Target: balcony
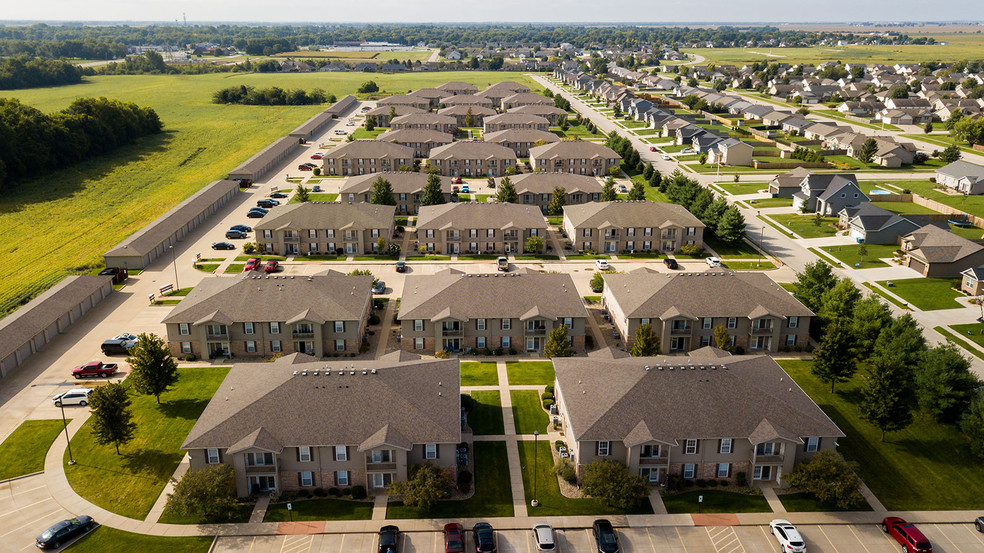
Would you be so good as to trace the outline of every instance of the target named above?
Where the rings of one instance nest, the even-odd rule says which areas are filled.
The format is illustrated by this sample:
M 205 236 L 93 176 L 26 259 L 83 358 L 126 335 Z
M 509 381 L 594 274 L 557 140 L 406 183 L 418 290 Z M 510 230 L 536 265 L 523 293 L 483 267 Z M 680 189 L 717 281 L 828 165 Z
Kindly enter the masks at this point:
M 692 327 L 686 326 L 688 327 L 675 327 L 671 328 L 671 335 L 687 335 L 691 333 Z
M 214 332 L 211 330 L 207 330 L 205 335 L 209 338 L 213 338 L 228 339 L 228 332 L 224 330 L 219 332 Z
M 366 467 L 366 471 L 395 471 L 398 465 L 394 462 L 379 463 L 375 463 L 371 462 L 371 459 L 367 458 Z
M 780 464 L 784 462 L 784 455 L 757 455 L 754 459 L 755 464 Z
M 517 232 L 515 231 L 510 231 L 508 232 L 504 232 L 503 235 L 503 239 L 506 240 L 517 240 L 519 236 Z
M 275 465 L 246 465 L 245 469 L 247 473 L 264 473 L 275 474 L 277 470 Z
M 314 335 L 313 330 L 309 331 L 298 331 L 296 330 L 292 332 L 292 337 L 295 339 L 313 339 Z
M 668 455 L 662 455 L 664 456 L 652 457 L 640 457 L 639 462 L 640 466 L 645 466 L 647 467 L 661 465 L 668 465 Z
M 448 233 L 446 237 L 446 241 L 460 241 L 461 237 L 460 233 Z
M 458 337 L 463 336 L 463 329 L 442 329 L 442 336 L 447 337 Z
M 546 336 L 546 328 L 535 328 L 531 329 L 526 327 L 525 332 L 525 336 Z
M 767 327 L 753 327 L 752 332 L 753 335 L 771 335 L 774 331 L 774 327 L 769 326 Z

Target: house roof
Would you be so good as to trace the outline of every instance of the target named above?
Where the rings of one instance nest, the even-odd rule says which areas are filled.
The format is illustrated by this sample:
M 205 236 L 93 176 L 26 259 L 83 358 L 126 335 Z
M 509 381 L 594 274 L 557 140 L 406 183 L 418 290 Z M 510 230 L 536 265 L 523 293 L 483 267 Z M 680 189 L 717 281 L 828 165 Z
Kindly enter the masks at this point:
M 368 116 L 389 115 L 392 107 L 398 117 L 409 114 L 418 114 L 427 113 L 425 110 L 407 105 L 381 105 L 372 109 L 365 114 Z
M 971 276 L 977 280 L 984 280 L 984 266 L 979 266 L 975 267 L 969 268 L 961 272 L 962 276 L 963 275 Z
M 299 231 L 309 229 L 351 229 L 355 230 L 374 229 L 391 229 L 396 206 L 379 205 L 366 203 L 338 202 L 306 202 L 278 207 L 278 209 L 254 225 L 254 230 L 290 230 Z M 376 173 L 371 175 L 373 181 L 381 177 L 386 179 L 399 174 L 387 173 Z
M 537 115 L 566 115 L 566 111 L 553 105 L 535 104 L 529 104 L 508 109 L 508 113 L 513 113 Z
M 481 228 L 486 229 L 527 229 L 531 228 L 544 229 L 547 224 L 538 206 L 493 202 L 460 202 L 420 207 L 416 225 L 417 230 L 428 230 Z
M 449 144 L 454 141 L 453 135 L 432 129 L 414 128 L 406 128 L 386 131 L 378 136 L 377 140 L 392 142 L 400 144 L 421 143 L 430 143 Z
M 444 160 L 449 159 L 517 159 L 514 150 L 498 144 L 487 142 L 474 140 L 472 141 L 460 141 L 434 148 L 430 151 L 430 159 Z
M 451 90 L 469 90 L 473 92 L 473 93 L 478 91 L 478 87 L 472 84 L 464 82 L 458 81 L 451 81 L 438 86 L 436 88 L 446 91 Z
M 457 124 L 457 120 L 453 117 L 430 112 L 425 112 L 421 111 L 403 115 L 399 115 L 390 122 L 390 126 L 399 125 L 407 125 L 446 126 L 450 125 L 453 126 Z
M 509 273 L 468 274 L 454 269 L 447 269 L 432 275 L 409 275 L 406 279 L 400 307 L 399 320 L 422 319 L 436 321 L 451 318 L 459 320 L 469 320 L 477 318 L 518 318 L 524 320 L 539 317 L 554 320 L 565 317 L 587 318 L 587 312 L 570 275 L 559 273 L 541 273 L 523 269 Z
M 832 179 L 826 188 L 818 197 L 820 199 L 825 201 L 834 197 L 844 189 L 847 188 L 855 188 L 859 197 L 864 199 L 861 201 L 869 201 L 869 198 L 860 189 L 856 182 L 846 179 L 839 175 Z
M 438 99 L 447 97 L 449 93 L 444 90 L 436 88 L 420 88 L 422 89 L 417 89 L 409 93 L 410 96 L 416 96 L 428 99 Z
M 543 194 L 549 194 L 557 187 L 563 187 L 567 194 L 578 192 L 590 194 L 596 193 L 601 194 L 602 186 L 599 180 L 592 176 L 555 172 L 535 172 L 518 175 L 510 178 L 518 194 L 528 193 Z M 570 209 L 570 205 L 564 209 Z
M 775 184 L 780 188 L 800 188 L 802 181 L 811 173 L 808 169 L 801 167 L 797 167 L 785 173 L 777 175 L 769 184 Z
M 812 194 L 813 193 L 821 193 L 829 188 L 838 188 L 847 183 L 856 183 L 857 180 L 854 174 L 839 174 L 809 173 L 803 178 Z
M 526 143 L 533 144 L 539 141 L 547 143 L 559 142 L 561 139 L 554 133 L 537 129 L 525 128 L 511 128 L 498 131 L 487 133 L 483 136 L 483 140 L 487 142 L 496 143 L 506 142 L 511 143 Z
M 540 94 L 529 92 L 521 92 L 509 96 L 503 97 L 501 101 L 503 105 L 527 104 L 554 105 L 554 100 Z
M 416 107 L 419 106 L 429 106 L 429 99 L 408 94 L 404 94 L 402 95 L 394 95 L 381 99 L 377 101 L 377 106 L 404 105 Z
M 332 271 L 323 274 L 297 278 L 252 276 L 205 279 L 182 300 L 162 322 L 166 324 L 176 323 L 203 324 L 214 322 L 225 324 L 248 321 L 259 322 L 307 321 L 316 324 L 339 320 L 353 321 L 361 319 L 371 295 L 372 276 L 366 275 L 346 275 Z
M 968 256 L 984 250 L 983 246 L 934 225 L 927 225 L 903 237 L 903 241 L 911 242 L 912 248 L 907 252 L 911 255 L 915 255 L 930 263 L 948 263 L 957 261 Z
M 345 142 L 338 146 L 329 150 L 324 154 L 323 159 L 338 159 L 346 157 L 352 159 L 413 159 L 414 153 L 412 148 L 389 142 L 377 140 L 356 140 L 349 142 Z
M 482 106 L 490 108 L 494 103 L 488 98 L 473 94 L 451 95 L 450 96 L 446 91 L 440 101 L 440 105 L 451 106 L 460 106 L 464 105 L 469 106 Z
M 512 112 L 508 112 L 492 116 L 487 117 L 483 120 L 485 125 L 498 124 L 527 125 L 549 127 L 549 121 L 544 117 L 537 115 Z
M 937 169 L 936 173 L 959 179 L 967 176 L 971 182 L 976 182 L 984 179 L 984 166 L 971 163 L 962 160 L 958 160 Z
M 562 395 L 570 418 L 568 429 L 575 441 L 622 441 L 627 447 L 654 441 L 672 445 L 689 438 L 747 438 L 754 444 L 781 439 L 801 444 L 801 436 L 844 437 L 843 433 L 833 422 L 774 360 L 766 355 L 720 356 L 707 347 L 684 357 L 635 357 L 612 359 L 597 357 L 554 358 L 558 395 Z M 700 409 L 680 409 L 680 405 L 700 405 Z
M 406 193 L 419 193 L 423 191 L 429 175 L 415 172 L 379 172 L 349 177 L 340 189 L 340 194 L 356 193 L 355 194 L 371 192 L 373 183 L 380 177 L 388 181 L 395 194 Z M 451 177 L 440 177 L 442 192 L 450 194 L 453 186 Z
M 350 445 L 362 451 L 384 444 L 408 450 L 413 443 L 458 443 L 460 439 L 459 365 L 457 360 L 426 360 L 324 361 L 300 354 L 291 354 L 272 363 L 238 363 L 234 365 L 182 445 L 182 449 L 221 448 L 240 450 L 253 448 L 280 452 L 284 447 Z
M 685 208 L 676 204 L 640 200 L 632 201 L 589 202 L 588 203 L 565 206 L 564 217 L 575 227 L 604 228 L 634 228 L 647 227 L 660 228 L 668 224 L 674 224 L 683 227 L 703 228 L 705 225 Z
M 493 115 L 497 113 L 494 109 L 479 105 L 456 105 L 443 108 L 437 111 L 438 115 L 456 116 L 460 115 L 463 116 L 467 115 L 468 110 L 471 109 L 472 115 L 485 117 Z
M 535 147 L 530 149 L 530 157 L 538 159 L 592 159 L 596 158 L 611 159 L 621 159 L 621 156 L 611 149 L 603 145 L 581 140 L 573 141 L 568 140 L 542 146 Z

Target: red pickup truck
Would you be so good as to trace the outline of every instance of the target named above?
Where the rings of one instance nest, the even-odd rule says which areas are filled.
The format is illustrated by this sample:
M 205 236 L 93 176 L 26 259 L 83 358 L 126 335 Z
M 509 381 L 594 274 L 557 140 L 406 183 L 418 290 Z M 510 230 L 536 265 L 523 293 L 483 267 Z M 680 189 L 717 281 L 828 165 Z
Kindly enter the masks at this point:
M 72 374 L 74 378 L 79 379 L 89 377 L 100 377 L 107 378 L 118 372 L 118 364 L 108 364 L 98 361 L 94 361 L 73 369 Z

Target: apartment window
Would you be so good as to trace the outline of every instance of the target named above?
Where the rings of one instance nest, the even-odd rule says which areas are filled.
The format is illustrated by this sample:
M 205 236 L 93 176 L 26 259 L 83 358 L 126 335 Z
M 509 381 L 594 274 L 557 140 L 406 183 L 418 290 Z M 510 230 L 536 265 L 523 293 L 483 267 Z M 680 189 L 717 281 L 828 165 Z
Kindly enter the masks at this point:
M 755 466 L 753 472 L 753 480 L 771 480 L 771 466 Z
M 660 449 L 661 445 L 658 444 L 654 445 L 645 445 L 641 446 L 640 453 L 640 458 L 646 458 L 659 457 L 661 452 Z
M 246 352 L 253 353 L 257 352 L 256 351 L 256 342 L 254 341 L 247 341 L 246 340 L 245 345 Z
M 767 443 L 763 443 L 757 444 L 756 449 L 756 455 L 773 455 L 778 454 L 778 449 L 775 444 L 777 443 L 769 442 Z
M 687 439 L 685 442 L 685 449 L 684 454 L 696 454 L 698 449 L 698 439 Z
M 486 347 L 486 337 L 482 336 L 480 336 L 476 338 L 476 348 L 483 349 Z
M 271 230 L 268 229 L 263 231 L 263 238 L 265 238 L 269 239 L 273 238 L 272 230 Z
M 244 327 L 244 333 L 250 335 L 254 334 L 254 323 L 250 322 L 245 322 L 243 323 Z
M 414 320 L 414 331 L 418 332 L 423 331 L 424 321 L 422 320 Z
M 719 454 L 730 454 L 732 451 L 733 439 L 729 438 L 722 438 L 719 443 Z
M 388 463 L 392 462 L 392 455 L 391 450 L 373 450 L 371 456 L 371 463 Z
M 735 329 L 737 324 L 737 318 L 733 317 L 729 317 L 727 323 L 727 328 L 730 329 Z
M 424 459 L 438 459 L 438 449 L 437 444 L 424 444 Z
M 333 229 L 326 229 L 325 234 L 327 238 L 334 238 L 335 236 L 335 230 Z
M 709 317 L 704 317 L 702 320 L 702 328 L 705 329 L 711 329 L 712 327 L 713 322 L 713 318 Z
M 796 342 L 796 335 L 791 334 L 786 336 L 786 346 L 795 346 Z
M 335 484 L 338 486 L 349 486 L 349 471 L 335 471 Z
M 788 322 L 788 327 L 791 328 L 797 328 L 798 326 L 798 316 L 790 316 Z
M 486 328 L 486 319 L 476 319 L 476 329 L 479 330 L 485 330 Z
M 271 341 L 271 351 L 274 352 L 281 352 L 282 348 L 281 341 Z
M 487 229 L 487 238 L 494 238 L 495 236 L 495 229 Z
M 806 452 L 814 452 L 818 451 L 820 443 L 820 437 L 807 437 L 806 440 L 806 444 L 805 448 Z
M 311 446 L 298 446 L 298 461 L 303 462 L 311 462 Z
M 279 334 L 280 332 L 280 323 L 278 322 L 271 322 L 270 325 L 270 333 L 273 334 Z
M 334 446 L 334 460 L 341 462 L 348 460 L 347 451 L 347 446 L 341 445 L 337 445 L 339 446 Z
M 313 473 L 309 471 L 305 471 L 303 472 L 299 472 L 299 485 L 303 487 L 309 487 L 314 485 L 313 480 Z
M 640 321 L 640 325 L 650 325 L 651 323 L 651 319 L 649 318 L 642 318 Z
M 695 464 L 683 464 L 683 478 L 690 479 L 694 478 L 695 474 Z
M 704 335 L 700 337 L 700 343 L 701 347 L 709 346 L 710 342 L 711 336 L 707 335 Z
M 218 464 L 221 462 L 220 457 L 219 450 L 216 448 L 207 448 L 207 464 Z
M 696 232 L 696 228 L 694 227 L 688 227 L 687 231 L 687 235 L 690 236 L 695 236 Z
M 683 337 L 672 337 L 670 343 L 670 349 L 673 351 L 679 351 L 683 350 L 687 348 L 687 338 Z
M 584 228 L 583 231 L 582 236 L 587 237 L 591 237 L 592 235 L 592 229 L 588 228 Z
M 414 347 L 415 349 L 420 350 L 424 349 L 425 345 L 424 340 L 424 338 L 415 338 Z
M 728 478 L 730 475 L 730 463 L 719 463 L 717 466 L 717 478 Z
M 511 319 L 505 318 L 501 320 L 501 329 L 504 330 L 511 330 Z
M 393 479 L 393 474 L 389 473 L 372 473 L 372 484 L 373 488 L 386 488 L 392 483 Z
M 185 354 L 189 354 L 192 353 L 192 343 L 190 342 L 181 342 L 181 352 Z
M 380 233 L 379 229 L 371 229 L 371 237 L 374 238 L 379 238 L 380 234 Z
M 468 232 L 468 236 L 471 238 L 477 238 L 478 236 L 478 229 L 469 229 Z
M 308 237 L 311 238 L 317 238 L 317 230 L 315 229 L 309 229 L 308 232 Z
M 610 449 L 610 441 L 599 441 L 597 443 L 596 456 L 608 456 Z
M 339 339 L 335 340 L 335 351 L 336 351 L 340 352 L 345 351 L 345 341 L 342 339 Z
M 334 324 L 334 331 L 337 333 L 343 333 L 345 330 L 345 325 L 344 321 L 335 321 Z
M 501 338 L 501 347 L 506 348 L 512 347 L 511 346 L 511 337 L 507 336 L 505 336 Z
M 189 323 L 179 323 L 179 334 L 182 335 L 189 335 L 190 333 Z
M 572 329 L 573 322 L 571 317 L 566 317 L 563 319 L 563 323 L 568 329 Z
M 263 453 L 246 453 L 246 464 L 250 466 L 272 466 L 274 462 L 272 453 L 267 452 Z

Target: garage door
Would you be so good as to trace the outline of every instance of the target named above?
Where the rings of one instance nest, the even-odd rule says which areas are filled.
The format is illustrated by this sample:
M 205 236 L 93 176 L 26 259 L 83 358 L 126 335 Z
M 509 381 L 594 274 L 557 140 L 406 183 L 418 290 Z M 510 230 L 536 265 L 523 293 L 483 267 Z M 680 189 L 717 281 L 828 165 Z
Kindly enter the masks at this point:
M 925 274 L 927 269 L 926 264 L 919 260 L 909 257 L 908 266 L 921 274 Z

